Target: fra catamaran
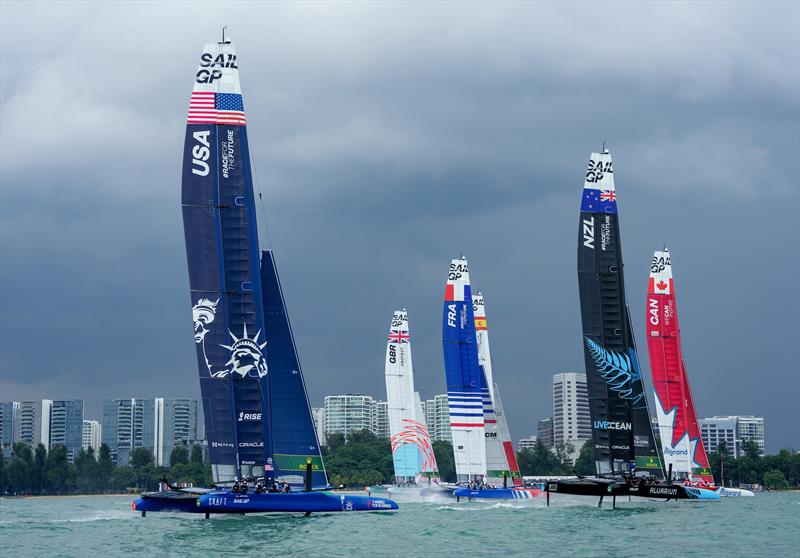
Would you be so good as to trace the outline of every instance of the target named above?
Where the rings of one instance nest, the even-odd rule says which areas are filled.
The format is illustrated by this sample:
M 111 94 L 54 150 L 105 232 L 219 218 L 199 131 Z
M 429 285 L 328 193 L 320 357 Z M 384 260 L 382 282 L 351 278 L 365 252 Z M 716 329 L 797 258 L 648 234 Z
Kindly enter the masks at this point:
M 713 489 L 722 497 L 753 496 L 751 491 L 736 488 L 714 487 L 714 481 L 700 432 L 696 413 L 682 352 L 675 291 L 670 254 L 665 246 L 662 251 L 656 251 L 652 259 L 648 284 L 646 325 L 649 357 L 654 390 L 656 411 L 664 460 L 677 479 L 687 485 Z
M 585 178 L 579 222 L 578 243 L 578 271 L 585 363 L 597 476 L 547 482 L 548 502 L 551 493 L 599 496 L 601 506 L 604 496 L 611 496 L 616 504 L 616 496 L 629 495 L 667 499 L 715 499 L 720 496 L 711 491 L 670 482 L 665 475 L 653 432 L 625 295 L 622 257 L 612 162 L 610 154 L 604 149 L 602 153 L 592 153 Z
M 136 511 L 175 511 L 213 513 L 378 511 L 396 509 L 398 504 L 389 499 L 326 493 L 328 483 L 272 251 L 260 252 L 244 112 L 235 47 L 223 38 L 221 42 L 206 45 L 201 57 L 189 106 L 184 147 L 182 205 L 193 319 L 208 449 L 215 489 L 173 489 L 143 495 L 132 504 Z

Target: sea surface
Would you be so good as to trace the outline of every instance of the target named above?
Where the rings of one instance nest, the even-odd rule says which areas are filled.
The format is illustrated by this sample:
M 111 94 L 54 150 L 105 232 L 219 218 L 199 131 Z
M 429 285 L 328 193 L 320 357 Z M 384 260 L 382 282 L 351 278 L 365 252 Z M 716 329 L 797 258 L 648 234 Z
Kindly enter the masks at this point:
M 341 557 L 491 557 L 495 556 L 655 558 L 660 557 L 800 557 L 800 493 L 759 494 L 754 498 L 731 498 L 713 502 L 619 502 L 617 510 L 596 508 L 594 500 L 563 496 L 548 509 L 543 502 L 476 503 L 401 503 L 401 510 L 391 513 L 345 513 L 299 517 L 280 515 L 214 516 L 208 520 L 199 515 L 149 513 L 145 519 L 131 509 L 131 497 L 119 496 L 0 499 L 0 556 L 15 558 L 31 556 L 128 556 L 234 556 L 249 558 L 264 556 Z

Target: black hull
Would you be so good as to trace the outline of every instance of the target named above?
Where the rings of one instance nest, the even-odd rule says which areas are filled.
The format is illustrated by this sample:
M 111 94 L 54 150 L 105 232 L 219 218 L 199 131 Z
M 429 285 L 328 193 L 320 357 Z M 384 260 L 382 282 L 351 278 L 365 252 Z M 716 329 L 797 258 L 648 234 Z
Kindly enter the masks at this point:
M 714 491 L 676 484 L 640 484 L 634 485 L 626 482 L 607 479 L 592 478 L 590 479 L 575 479 L 547 482 L 546 487 L 547 494 L 563 494 L 600 497 L 635 496 L 654 499 L 675 500 L 703 500 L 718 499 L 719 497 Z

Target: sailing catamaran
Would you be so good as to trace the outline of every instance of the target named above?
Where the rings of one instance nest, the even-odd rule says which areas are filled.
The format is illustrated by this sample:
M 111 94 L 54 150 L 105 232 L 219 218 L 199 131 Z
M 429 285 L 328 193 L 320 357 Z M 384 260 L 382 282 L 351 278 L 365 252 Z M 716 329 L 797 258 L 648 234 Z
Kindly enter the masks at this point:
M 385 372 L 391 445 L 396 485 L 388 488 L 390 494 L 421 497 L 432 491 L 441 492 L 438 483 L 438 469 L 422 407 L 419 393 L 415 391 L 411 350 L 411 338 L 409 330 L 407 313 L 405 309 L 394 312 L 390 326 L 386 349 Z
M 675 291 L 669 250 L 665 247 L 662 251 L 656 251 L 652 260 L 648 285 L 646 325 L 650 365 L 654 388 L 656 411 L 664 460 L 676 479 L 689 485 L 713 489 L 721 496 L 754 496 L 751 491 L 733 488 L 715 488 L 699 427 L 682 353 Z
M 193 318 L 207 441 L 215 489 L 173 489 L 143 495 L 132 504 L 136 511 L 181 511 L 209 513 L 377 511 L 398 508 L 390 499 L 331 494 L 320 490 L 328 486 L 301 371 L 272 252 L 268 250 L 260 253 L 244 112 L 235 47 L 223 38 L 221 42 L 206 45 L 201 57 L 189 106 L 184 148 L 182 204 Z
M 578 232 L 578 274 L 583 333 L 583 344 L 597 476 L 551 482 L 547 483 L 548 498 L 553 493 L 599 496 L 601 505 L 604 496 L 626 495 L 671 499 L 692 499 L 719 498 L 714 492 L 693 487 L 687 487 L 662 480 L 665 476 L 650 420 L 647 399 L 644 392 L 638 357 L 625 296 L 623 268 L 612 161 L 609 152 L 604 149 L 602 153 L 592 153 L 585 178 Z

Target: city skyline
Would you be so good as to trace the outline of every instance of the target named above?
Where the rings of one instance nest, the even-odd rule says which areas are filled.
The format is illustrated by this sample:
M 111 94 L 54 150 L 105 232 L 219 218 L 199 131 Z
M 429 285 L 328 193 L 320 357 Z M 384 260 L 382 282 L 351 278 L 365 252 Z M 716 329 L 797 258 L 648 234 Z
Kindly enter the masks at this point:
M 55 4 L 19 3 L 3 2 L 0 23 L 1 92 L 0 287 L 0 392 L 5 400 L 82 396 L 94 417 L 103 398 L 152 394 L 199 397 L 179 194 L 179 170 L 187 106 L 199 49 L 219 37 L 222 23 L 237 42 L 252 161 L 309 395 L 316 405 L 331 391 L 382 394 L 386 326 L 394 309 L 408 308 L 418 391 L 429 394 L 445 392 L 441 339 L 441 302 L 448 262 L 462 252 L 470 259 L 472 285 L 484 293 L 496 376 L 514 440 L 527 435 L 548 407 L 553 372 L 583 370 L 575 261 L 575 234 L 586 159 L 606 141 L 614 159 L 627 291 L 646 384 L 650 385 L 644 329 L 646 280 L 653 251 L 667 242 L 674 260 L 684 355 L 698 415 L 763 415 L 770 429 L 768 451 L 800 446 L 796 397 L 800 389 L 800 299 L 795 276 L 784 269 L 800 252 L 800 197 L 797 4 L 685 5 L 669 10 L 658 4 L 501 4 L 454 11 L 445 4 L 354 4 L 346 9 L 320 4 L 209 5 L 189 13 L 182 4 Z M 161 40 L 143 41 L 142 29 Z

